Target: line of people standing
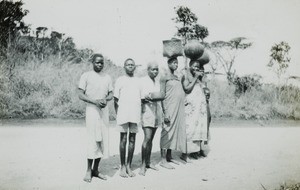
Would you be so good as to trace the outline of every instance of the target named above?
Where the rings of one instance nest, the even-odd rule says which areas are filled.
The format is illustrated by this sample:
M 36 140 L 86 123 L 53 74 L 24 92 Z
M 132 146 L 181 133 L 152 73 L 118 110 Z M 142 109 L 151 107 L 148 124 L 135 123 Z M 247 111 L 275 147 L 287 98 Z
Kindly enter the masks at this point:
M 159 72 L 159 66 L 155 63 L 149 63 L 147 67 L 148 75 L 144 77 L 140 78 L 134 76 L 134 72 L 136 67 L 133 59 L 129 59 L 125 60 L 124 65 L 125 75 L 118 78 L 113 89 L 112 81 L 109 75 L 102 72 L 104 65 L 104 57 L 100 54 L 96 54 L 92 55 L 93 70 L 85 73 L 81 76 L 78 88 L 79 98 L 87 103 L 86 110 L 86 124 L 88 139 L 87 171 L 83 181 L 90 182 L 93 176 L 106 180 L 106 176 L 99 172 L 99 165 L 101 158 L 108 155 L 108 127 L 109 117 L 107 105 L 107 101 L 114 99 L 114 104 L 117 115 L 117 126 L 120 131 L 120 142 L 119 146 L 121 166 L 120 173 L 120 177 L 134 177 L 135 175 L 131 167 L 135 146 L 136 133 L 138 132 L 138 124 L 141 123 L 144 134 L 141 153 L 142 157 L 142 162 L 139 174 L 144 176 L 147 169 L 159 170 L 150 161 L 153 139 L 158 127 L 162 127 L 160 140 L 161 158 L 160 166 L 169 169 L 175 169 L 170 163 L 178 164 L 180 163 L 172 158 L 172 150 L 183 152 L 180 158 L 186 162 L 190 162 L 189 157 L 197 158 L 205 155 L 202 149 L 203 143 L 208 141 L 209 132 L 208 107 L 208 92 L 203 81 L 204 71 L 203 65 L 199 61 L 195 60 L 191 61 L 189 69 L 187 69 L 183 77 L 179 78 L 175 73 L 178 67 L 178 62 L 177 57 L 168 58 L 168 72 L 157 81 L 156 78 Z M 127 139 L 128 139 L 128 150 L 126 151 Z M 126 152 L 128 153 L 126 161 Z

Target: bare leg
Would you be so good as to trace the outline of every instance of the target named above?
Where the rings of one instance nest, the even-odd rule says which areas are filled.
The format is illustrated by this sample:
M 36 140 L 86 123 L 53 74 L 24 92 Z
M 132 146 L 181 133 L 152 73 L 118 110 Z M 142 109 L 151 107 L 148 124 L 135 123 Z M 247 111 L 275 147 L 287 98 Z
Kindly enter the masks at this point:
M 87 168 L 86 175 L 83 180 L 87 182 L 91 182 L 92 178 L 92 171 L 91 167 L 92 169 L 93 159 L 87 159 Z
M 100 173 L 99 170 L 99 165 L 101 158 L 98 158 L 94 160 L 94 167 L 93 165 L 92 175 L 93 177 L 97 177 L 104 180 L 107 180 L 106 176 Z
M 175 164 L 179 165 L 179 162 L 173 159 L 171 153 L 171 149 L 167 149 L 167 151 L 166 158 L 167 162 L 171 162 Z
M 180 159 L 181 159 L 187 163 L 191 163 L 191 160 L 189 158 L 187 153 L 182 153 L 181 157 L 180 155 Z
M 196 160 L 198 159 L 198 152 L 192 152 L 194 153 L 190 153 L 190 157 Z
M 200 141 L 200 146 L 199 157 L 206 157 L 206 155 L 203 150 L 202 143 L 204 141 Z
M 125 157 L 126 159 L 126 151 L 127 137 L 127 133 L 120 133 L 120 143 L 119 147 L 120 153 L 121 167 L 120 172 L 120 176 L 123 177 L 127 178 L 128 176 L 126 172 Z
M 158 128 L 151 128 L 152 134 L 151 132 L 151 137 L 148 148 L 148 153 L 146 159 L 146 168 L 152 169 L 155 170 L 160 170 L 152 164 L 151 163 L 151 158 L 152 146 L 155 133 L 157 129 Z
M 176 169 L 174 167 L 167 162 L 166 155 L 166 150 L 165 149 L 161 149 L 161 159 L 160 166 L 165 168 L 168 169 Z
M 144 135 L 144 139 L 143 141 L 141 154 L 142 156 L 142 163 L 139 174 L 145 176 L 146 170 L 146 163 L 148 156 L 149 143 L 151 139 L 151 128 L 147 127 L 143 127 Z
M 135 175 L 131 169 L 131 165 L 133 157 L 135 147 L 135 143 L 136 133 L 129 133 L 129 139 L 128 154 L 127 163 L 126 170 L 127 174 L 131 177 L 134 177 Z

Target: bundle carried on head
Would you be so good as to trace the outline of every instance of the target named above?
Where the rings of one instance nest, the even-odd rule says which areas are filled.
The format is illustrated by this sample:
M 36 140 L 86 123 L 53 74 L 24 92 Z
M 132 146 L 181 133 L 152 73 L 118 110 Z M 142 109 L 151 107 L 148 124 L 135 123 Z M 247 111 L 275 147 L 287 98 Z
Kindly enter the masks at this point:
M 193 39 L 193 40 L 188 41 L 184 48 L 184 52 L 186 56 L 192 60 L 197 60 L 203 65 L 208 63 L 210 59 L 208 54 L 205 50 L 203 45 L 197 40 Z
M 163 43 L 163 56 L 166 57 L 170 58 L 174 57 L 183 56 L 183 48 L 182 41 L 179 39 L 173 38 L 170 40 L 164 40 Z

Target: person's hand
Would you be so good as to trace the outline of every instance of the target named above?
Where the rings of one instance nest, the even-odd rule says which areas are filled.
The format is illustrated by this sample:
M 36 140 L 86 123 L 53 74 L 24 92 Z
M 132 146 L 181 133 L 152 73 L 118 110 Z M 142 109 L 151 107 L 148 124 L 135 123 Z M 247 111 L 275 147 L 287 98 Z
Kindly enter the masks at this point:
M 207 100 L 211 99 L 210 98 L 210 92 L 209 88 L 205 87 L 204 89 L 203 87 L 203 90 Z
M 107 103 L 106 99 L 99 99 L 101 100 L 96 100 L 96 105 L 100 108 L 105 108 L 107 104 Z
M 151 102 L 152 101 L 151 94 L 150 92 L 149 94 L 145 96 L 145 101 L 147 102 Z
M 195 78 L 199 79 L 200 78 L 204 76 L 204 71 L 202 70 L 197 70 L 199 71 L 195 71 Z
M 102 99 L 101 98 L 100 103 L 101 108 L 102 108 L 106 107 L 107 103 L 106 99 Z
M 170 123 L 170 116 L 166 114 L 164 116 L 164 123 L 166 124 Z

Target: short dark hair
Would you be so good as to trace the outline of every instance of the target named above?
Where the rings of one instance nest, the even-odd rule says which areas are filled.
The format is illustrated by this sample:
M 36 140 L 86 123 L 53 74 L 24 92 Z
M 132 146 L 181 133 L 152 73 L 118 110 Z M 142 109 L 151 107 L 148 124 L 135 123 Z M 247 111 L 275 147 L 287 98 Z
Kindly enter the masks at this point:
M 170 57 L 167 62 L 168 62 L 169 65 L 171 63 L 175 60 L 177 60 L 177 57 L 175 56 L 171 57 Z
M 201 65 L 199 60 L 195 59 L 194 60 L 190 60 L 189 65 L 190 68 L 194 63 L 198 62 L 196 63 L 199 63 L 199 65 Z
M 131 58 L 127 58 L 124 62 L 124 67 L 127 61 L 131 61 L 135 63 L 135 61 Z
M 202 64 L 200 60 L 194 59 L 196 60 L 191 60 L 189 63 L 189 67 L 190 67 L 195 63 L 199 63 L 200 69 L 204 69 L 204 64 Z
M 90 59 L 90 60 L 93 64 L 94 62 L 97 57 L 104 58 L 102 54 L 98 53 L 96 53 L 92 55 Z

